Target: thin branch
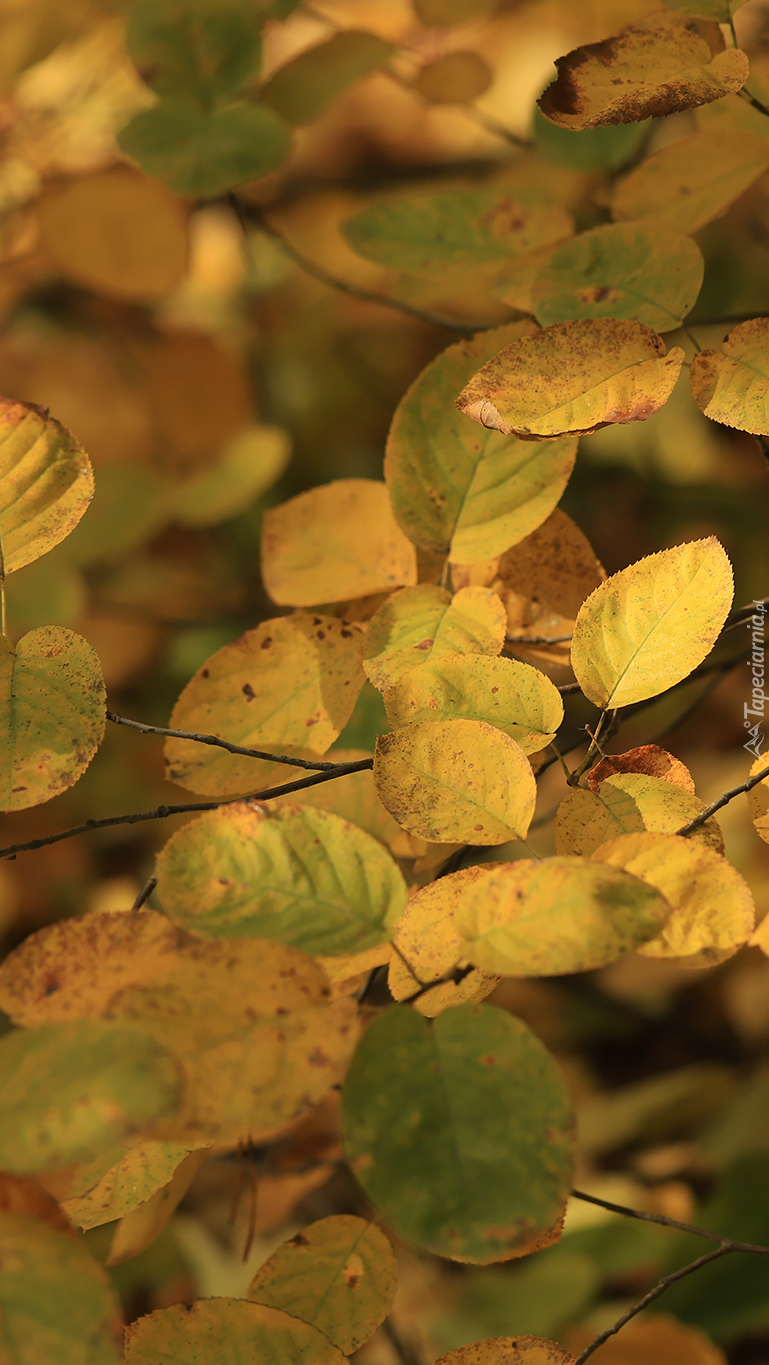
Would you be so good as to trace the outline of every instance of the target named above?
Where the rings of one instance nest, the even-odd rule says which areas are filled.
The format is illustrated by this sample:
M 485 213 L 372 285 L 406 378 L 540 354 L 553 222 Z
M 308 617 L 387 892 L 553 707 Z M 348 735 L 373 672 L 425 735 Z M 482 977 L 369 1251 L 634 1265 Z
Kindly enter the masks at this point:
M 675 832 L 676 834 L 685 836 L 702 826 L 710 816 L 733 800 L 736 796 L 748 792 L 762 781 L 769 777 L 769 766 L 754 775 L 745 782 L 725 792 L 708 806 L 696 817 Z
M 769 1255 L 769 1248 L 756 1244 L 738 1243 L 701 1227 L 671 1218 L 665 1215 L 634 1209 L 573 1188 L 570 1192 L 572 1197 L 624 1216 L 639 1220 L 653 1223 L 698 1236 L 720 1244 L 728 1243 L 736 1249 L 753 1253 Z
M 123 717 L 108 710 L 106 714 L 107 719 L 114 723 L 132 728 L 144 733 L 157 734 L 163 736 L 191 740 L 202 744 L 216 746 L 234 754 L 296 767 L 312 771 L 329 771 L 340 766 L 331 762 L 312 762 L 291 756 L 279 755 L 236 745 L 212 735 L 196 733 L 150 725 Z
M 131 908 L 134 911 L 139 911 L 150 897 L 157 886 L 157 877 L 153 875 L 148 878 L 144 886 L 138 894 Z
M 553 645 L 563 643 L 570 643 L 572 639 L 571 633 L 554 637 L 534 636 L 528 637 L 507 635 L 505 638 L 506 643 L 511 644 L 534 645 Z

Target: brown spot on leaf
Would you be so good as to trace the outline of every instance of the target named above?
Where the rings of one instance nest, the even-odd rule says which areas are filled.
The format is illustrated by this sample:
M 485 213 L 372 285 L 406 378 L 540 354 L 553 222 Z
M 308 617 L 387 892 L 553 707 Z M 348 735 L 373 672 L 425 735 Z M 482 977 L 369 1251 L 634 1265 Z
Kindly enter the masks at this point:
M 255 694 L 250 684 L 248 682 L 243 685 L 242 690 L 243 695 L 250 701 L 255 699 Z
M 261 644 L 261 648 L 265 650 L 270 648 L 273 642 L 271 637 L 266 637 Z

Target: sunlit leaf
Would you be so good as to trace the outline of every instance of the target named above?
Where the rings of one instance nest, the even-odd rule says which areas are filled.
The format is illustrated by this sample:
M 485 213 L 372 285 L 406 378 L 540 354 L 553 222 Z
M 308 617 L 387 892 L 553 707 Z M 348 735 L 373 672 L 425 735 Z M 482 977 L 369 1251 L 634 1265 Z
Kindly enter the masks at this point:
M 244 1365 L 253 1361 L 263 1365 L 344 1365 L 346 1357 L 316 1328 L 280 1310 L 234 1298 L 217 1297 L 197 1300 L 194 1304 L 176 1304 L 140 1317 L 126 1329 L 126 1365 L 206 1365 Z
M 489 995 L 500 980 L 497 975 L 476 969 L 468 971 L 459 982 L 448 981 L 423 990 L 431 981 L 436 981 L 457 967 L 465 967 L 462 942 L 454 923 L 454 914 L 463 896 L 479 877 L 485 876 L 486 868 L 474 866 L 444 877 L 418 890 L 410 898 L 396 930 L 393 953 L 388 967 L 388 988 L 396 1001 L 406 1000 L 424 990 L 412 1004 L 418 1012 L 428 1017 L 434 1017 L 449 1007 L 463 1003 L 477 1003 Z
M 480 369 L 457 397 L 458 409 L 482 425 L 509 435 L 549 437 L 595 431 L 607 424 L 645 420 L 663 406 L 675 385 L 685 355 L 679 346 L 667 353 L 661 337 L 640 322 L 595 317 L 556 324 L 510 344 Z
M 756 831 L 765 842 L 769 843 L 769 779 L 757 784 L 747 794 L 747 800 Z M 769 778 L 769 754 L 756 759 L 751 768 L 749 776 L 753 777 L 765 767 L 768 769 L 767 776 Z
M 572 437 L 535 445 L 469 424 L 453 405 L 457 393 L 480 367 L 504 346 L 534 331 L 533 323 L 518 321 L 454 344 L 432 361 L 407 391 L 396 409 L 386 445 L 385 474 L 395 514 L 403 530 L 419 548 L 437 554 L 448 554 L 455 563 L 469 563 L 499 554 L 533 531 L 555 507 L 572 471 L 577 446 Z
M 349 719 L 364 679 L 361 662 L 364 633 L 360 626 L 329 616 L 299 612 L 290 616 L 269 620 L 217 651 L 195 675 L 180 696 L 171 717 L 170 727 L 216 735 L 233 743 L 270 752 L 286 753 L 286 747 L 324 753 L 338 736 Z M 258 789 L 260 767 L 255 761 L 190 741 L 171 739 L 165 743 L 169 777 L 196 792 L 219 795 L 244 793 Z M 284 769 L 285 781 L 291 780 L 291 770 Z
M 79 522 L 93 495 L 94 481 L 89 459 L 73 435 L 42 408 L 10 399 L 0 399 L 0 550 L 6 576 L 32 562 L 61 542 Z
M 718 216 L 754 182 L 769 166 L 769 140 L 746 133 L 729 130 L 721 132 L 707 129 L 664 146 L 645 159 L 618 183 L 612 199 L 612 216 L 618 220 L 653 220 L 651 230 L 668 228 L 682 232 L 693 232 Z
M 402 1236 L 439 1255 L 488 1262 L 501 1259 L 522 1242 L 553 1225 L 569 1187 L 571 1171 L 571 1118 L 563 1079 L 553 1059 L 526 1026 L 506 1012 L 486 1005 L 459 1005 L 430 1022 L 404 1006 L 391 1007 L 375 1018 L 361 1041 L 343 1087 L 344 1142 L 348 1159 L 367 1196 Z
M 497 595 L 485 588 L 464 589 L 453 595 L 433 585 L 423 584 L 417 587 L 404 589 L 390 597 L 370 620 L 366 636 L 364 666 L 367 676 L 376 687 L 383 689 L 398 681 L 409 669 L 457 654 L 498 655 L 503 647 L 505 631 L 504 611 Z
M 201 471 L 171 490 L 169 494 L 169 513 L 187 527 L 214 525 L 239 513 L 277 481 L 285 469 L 290 457 L 291 445 L 289 435 L 283 428 L 263 424 L 247 427 L 229 442 L 214 465 Z
M 383 693 L 389 719 L 394 726 L 412 722 L 441 721 L 457 718 L 485 721 L 506 733 L 527 753 L 537 752 L 551 742 L 563 719 L 563 706 L 560 695 L 553 683 L 535 668 L 514 660 L 478 655 L 458 655 L 445 657 L 410 670 Z
M 304 606 L 341 601 L 417 583 L 416 553 L 392 515 L 386 485 L 372 480 L 350 479 L 331 482 L 303 493 L 265 514 L 262 541 L 262 575 L 268 594 L 280 605 Z
M 121 1218 L 114 1232 L 106 1263 L 111 1266 L 135 1257 L 152 1245 L 167 1225 L 181 1201 L 187 1193 L 207 1154 L 207 1149 L 187 1152 L 174 1171 L 170 1180 L 143 1202 L 139 1202 Z
M 257 76 L 261 51 L 259 18 L 250 0 L 135 0 L 129 11 L 126 32 L 127 49 L 145 81 L 162 96 L 179 97 L 192 96 L 204 103 L 235 93 Z
M 595 590 L 580 609 L 574 627 L 571 657 L 575 674 L 585 695 L 599 707 L 625 706 L 659 694 L 678 683 L 703 661 L 716 641 L 731 606 L 733 591 L 732 567 L 725 552 L 714 536 L 654 553 L 610 577 Z
M 259 92 L 259 98 L 290 124 L 301 126 L 312 122 L 322 116 L 335 100 L 352 85 L 387 65 L 395 49 L 392 43 L 373 33 L 354 29 L 346 29 L 335 33 L 325 41 L 304 50 L 276 70 Z
M 637 773 L 664 779 L 675 784 L 693 795 L 695 794 L 695 784 L 690 772 L 682 761 L 655 744 L 647 744 L 630 750 L 623 754 L 611 755 L 605 757 L 586 773 L 586 781 L 591 791 L 597 792 L 601 784 L 606 778 L 621 773 Z
M 556 1342 L 542 1338 L 527 1336 L 514 1337 L 499 1337 L 477 1342 L 457 1348 L 440 1357 L 434 1365 L 575 1365 L 576 1357 Z
M 446 53 L 421 68 L 414 82 L 415 89 L 425 98 L 434 104 L 448 104 L 469 102 L 479 97 L 493 82 L 493 73 L 482 57 L 477 52 L 460 50 Z
M 274 1252 L 258 1271 L 248 1290 L 248 1300 L 280 1309 L 315 1326 L 347 1355 L 356 1350 L 377 1328 L 392 1307 L 397 1281 L 397 1264 L 389 1240 L 375 1224 L 350 1215 L 335 1215 L 310 1224 Z
M 769 318 L 757 318 L 737 325 L 724 340 L 719 350 L 702 350 L 693 359 L 690 374 L 691 389 L 697 403 L 706 416 L 724 425 L 760 435 L 769 432 Z
M 748 885 L 736 870 L 719 854 L 692 838 L 660 833 L 628 834 L 604 844 L 593 853 L 593 860 L 626 870 L 659 890 L 673 908 L 671 915 L 659 934 L 643 945 L 639 951 L 646 957 L 686 959 L 685 965 L 695 967 L 714 965 L 732 955 L 746 943 L 754 927 L 755 915 L 753 900 Z
M 662 333 L 677 327 L 694 306 L 702 284 L 704 263 L 700 250 L 693 240 L 655 225 L 609 224 L 594 228 L 556 247 L 534 281 L 532 292 L 533 313 L 542 326 L 571 319 L 605 317 L 635 319 Z
M 205 938 L 255 937 L 291 944 L 313 954 L 355 953 L 388 940 L 406 902 L 406 887 L 395 861 L 369 834 L 331 813 L 308 806 L 284 805 L 265 810 L 241 803 L 206 813 L 177 831 L 157 857 L 158 895 L 166 912 L 186 928 Z
M 106 1172 L 92 1188 L 83 1193 L 62 1200 L 62 1208 L 72 1222 L 82 1229 L 86 1229 L 115 1221 L 149 1200 L 168 1183 L 189 1154 L 188 1148 L 181 1144 L 158 1139 L 148 1139 L 128 1149 L 125 1155 Z
M 677 785 L 662 778 L 631 772 L 609 777 L 601 783 L 597 793 L 576 787 L 570 789 L 559 805 L 555 819 L 555 843 L 558 854 L 589 856 L 604 843 L 623 834 L 649 832 L 672 834 L 703 812 L 705 803 Z M 721 854 L 723 850 L 723 836 L 714 816 L 687 837 Z
M 77 781 L 92 759 L 104 735 L 106 694 L 98 657 L 86 640 L 64 627 L 46 625 L 25 635 L 14 649 L 4 636 L 0 640 L 0 810 L 19 810 L 49 800 Z
M 531 767 L 522 750 L 507 734 L 480 720 L 452 720 L 408 725 L 378 739 L 374 765 L 374 777 L 381 800 L 401 826 L 416 836 L 438 843 L 465 842 L 477 845 L 496 845 L 515 838 L 525 838 L 533 813 L 537 789 Z
M 714 55 L 693 24 L 667 22 L 658 28 L 627 27 L 616 36 L 582 46 L 556 60 L 557 79 L 537 102 L 544 115 L 559 126 L 577 130 L 603 125 L 633 122 L 669 114 L 705 104 L 741 89 L 750 74 L 747 55 L 733 47 Z
M 279 167 L 289 154 L 291 146 L 291 129 L 275 112 L 263 105 L 240 103 L 209 111 L 183 99 L 164 99 L 157 105 L 138 114 L 118 135 L 119 149 L 150 175 L 154 176 L 181 195 L 214 196 L 246 182 L 259 179 Z

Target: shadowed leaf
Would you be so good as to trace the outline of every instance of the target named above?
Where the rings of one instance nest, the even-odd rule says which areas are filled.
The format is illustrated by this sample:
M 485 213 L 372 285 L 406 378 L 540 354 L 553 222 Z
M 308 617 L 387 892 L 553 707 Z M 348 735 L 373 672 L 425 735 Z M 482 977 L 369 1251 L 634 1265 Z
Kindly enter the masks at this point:
M 480 55 L 472 51 L 452 51 L 424 65 L 417 75 L 414 86 L 423 97 L 435 104 L 465 103 L 478 98 L 493 82 L 493 73 Z
M 118 135 L 119 149 L 149 174 L 158 178 L 179 194 L 194 196 L 214 196 L 246 182 L 258 179 L 279 167 L 288 156 L 291 148 L 291 129 L 274 111 L 262 105 L 240 103 L 207 112 L 188 100 L 169 98 L 138 114 Z
M 645 159 L 618 183 L 612 199 L 612 215 L 617 220 L 651 220 L 651 230 L 669 229 L 692 233 L 718 216 L 754 182 L 769 166 L 769 140 L 745 132 L 712 130 L 708 128 L 663 147 Z
M 675 784 L 664 779 L 640 773 L 630 772 L 607 777 L 596 792 L 575 787 L 570 789 L 559 805 L 555 819 L 555 844 L 558 853 L 588 856 L 604 843 L 623 834 L 649 832 L 671 834 L 705 810 L 705 803 Z M 723 836 L 715 817 L 711 818 L 687 837 L 719 853 L 723 853 Z
M 204 103 L 233 94 L 256 77 L 261 55 L 259 17 L 249 0 L 135 0 L 129 10 L 126 32 L 127 49 L 145 81 L 162 96 L 195 98 Z
M 299 126 L 310 123 L 322 116 L 338 97 L 352 85 L 387 65 L 395 50 L 393 44 L 373 33 L 351 29 L 335 33 L 325 41 L 303 51 L 275 71 L 259 92 L 260 100 L 273 109 L 290 124 Z
M 204 1365 L 272 1365 L 345 1365 L 345 1357 L 319 1330 L 280 1310 L 234 1298 L 218 1297 L 199 1300 L 192 1305 L 176 1304 L 141 1317 L 126 1329 L 126 1365 Z

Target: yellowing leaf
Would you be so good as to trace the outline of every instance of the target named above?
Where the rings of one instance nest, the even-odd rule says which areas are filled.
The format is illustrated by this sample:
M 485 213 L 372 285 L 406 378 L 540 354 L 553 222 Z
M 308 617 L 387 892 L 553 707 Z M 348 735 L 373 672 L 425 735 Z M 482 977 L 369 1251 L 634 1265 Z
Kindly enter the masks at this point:
M 178 96 L 209 107 L 219 99 L 233 95 L 257 77 L 261 52 L 259 19 L 248 0 L 183 0 L 136 0 L 130 8 L 126 32 L 126 43 L 129 54 L 147 83 L 161 95 Z
M 419 837 L 438 843 L 465 842 L 477 845 L 497 845 L 514 838 L 525 838 L 533 813 L 537 790 L 531 767 L 522 750 L 509 736 L 480 720 L 454 720 L 407 725 L 377 740 L 373 775 L 382 802 L 402 827 Z
M 462 943 L 462 955 L 485 970 L 512 976 L 548 976 L 599 968 L 636 949 L 656 935 L 667 920 L 671 908 L 664 896 L 635 876 L 595 876 L 596 865 L 582 858 L 557 857 L 538 862 L 526 859 L 484 868 L 485 876 L 477 878 L 458 900 L 454 921 Z
M 764 841 L 769 843 L 769 780 L 765 780 L 754 787 L 747 793 L 748 806 L 757 832 Z M 767 778 L 769 779 L 769 754 L 756 759 L 750 770 L 750 777 L 754 776 L 767 767 Z
M 700 250 L 693 240 L 655 225 L 617 223 L 596 227 L 556 247 L 537 275 L 532 286 L 532 307 L 536 319 L 543 326 L 571 319 L 605 317 L 635 319 L 660 333 L 676 328 L 694 306 L 702 284 L 704 263 Z
M 156 1139 L 148 1139 L 128 1149 L 125 1155 L 102 1176 L 95 1185 L 84 1193 L 62 1200 L 61 1206 L 72 1222 L 84 1230 L 117 1220 L 149 1200 L 168 1183 L 189 1154 L 188 1148 L 182 1144 Z
M 601 1346 L 596 1365 L 645 1365 L 652 1360 L 655 1365 L 727 1365 L 727 1359 L 723 1351 L 701 1331 L 670 1316 L 653 1314 L 637 1318 L 625 1325 L 619 1333 Z M 578 1328 L 568 1332 L 569 1344 L 581 1352 L 596 1335 L 588 1329 Z M 698 0 L 697 9 L 703 9 L 702 0 Z
M 652 220 L 651 229 L 672 229 L 682 232 L 693 232 L 718 216 L 754 182 L 769 166 L 769 140 L 737 130 L 713 131 L 708 128 L 683 139 L 666 145 L 645 159 L 618 182 L 612 201 L 612 215 L 617 220 Z
M 146 1200 L 124 1214 L 115 1230 L 106 1261 L 106 1265 L 116 1265 L 139 1254 L 152 1244 L 164 1229 L 191 1185 L 207 1154 L 206 1149 L 186 1153 L 174 1172 L 169 1182 L 156 1191 Z
M 89 459 L 72 434 L 56 420 L 34 405 L 0 398 L 0 550 L 3 562 L 3 572 L 7 575 L 34 561 L 60 543 L 78 523 L 93 496 L 94 482 Z
M 460 50 L 449 52 L 422 67 L 414 82 L 415 89 L 425 98 L 434 104 L 464 103 L 478 98 L 492 84 L 493 74 L 482 57 L 477 52 Z
M 532 322 L 515 322 L 452 345 L 431 362 L 407 391 L 396 409 L 387 442 L 384 470 L 394 512 L 402 529 L 419 548 L 434 554 L 448 554 L 455 563 L 467 563 L 497 555 L 533 531 L 555 507 L 571 474 L 577 449 L 573 437 L 536 445 L 468 424 L 453 404 L 457 393 L 481 365 L 492 358 L 500 348 L 534 331 Z
M 180 200 L 156 181 L 121 166 L 93 175 L 74 179 L 44 195 L 38 210 L 42 242 L 61 273 L 74 282 L 122 299 L 152 301 L 170 292 L 182 279 L 187 263 L 187 214 Z
M 713 56 L 707 42 L 698 35 L 694 25 L 669 22 L 657 28 L 626 27 L 620 34 L 576 49 L 556 61 L 557 77 L 537 103 L 545 116 L 559 126 L 575 130 L 658 117 L 706 104 L 740 90 L 749 76 L 749 60 L 741 50 L 732 47 Z
M 591 791 L 597 792 L 601 784 L 606 778 L 621 773 L 638 773 L 660 778 L 672 782 L 693 795 L 695 794 L 695 785 L 690 772 L 680 760 L 657 745 L 647 744 L 630 750 L 623 754 L 607 756 L 586 773 L 587 784 Z
M 169 502 L 173 516 L 184 525 L 199 526 L 216 524 L 238 513 L 275 483 L 286 467 L 290 454 L 290 437 L 281 427 L 255 424 L 244 429 L 229 442 L 215 464 L 194 475 L 171 491 Z
M 712 536 L 655 553 L 618 572 L 598 587 L 581 607 L 574 627 L 571 658 L 576 678 L 587 698 L 602 708 L 625 706 L 659 694 L 678 683 L 703 661 L 715 642 L 732 604 L 733 584 L 731 564 L 717 539 Z
M 759 435 L 769 432 L 769 318 L 757 318 L 738 325 L 724 339 L 720 350 L 703 350 L 694 357 L 690 373 L 691 390 L 697 403 L 706 416 L 722 424 Z
M 13 649 L 6 637 L 0 637 L 0 810 L 20 810 L 47 801 L 75 783 L 92 759 L 104 735 L 106 693 L 97 654 L 88 642 L 65 627 L 45 626 L 27 633 Z
M 559 805 L 555 820 L 555 843 L 557 853 L 588 856 L 604 843 L 623 834 L 646 832 L 673 834 L 705 809 L 705 803 L 682 788 L 662 778 L 631 772 L 610 776 L 601 783 L 597 793 L 580 788 L 571 788 Z M 715 818 L 711 817 L 687 838 L 723 854 L 723 836 Z
M 247 1300 L 280 1309 L 315 1326 L 348 1356 L 363 1344 L 384 1319 L 392 1307 L 397 1283 L 397 1264 L 389 1240 L 375 1224 L 350 1215 L 335 1215 L 310 1224 L 282 1246 L 262 1265 L 248 1289 Z
M 180 1365 L 183 1361 L 196 1365 L 242 1365 L 252 1361 L 264 1365 L 345 1365 L 345 1357 L 319 1330 L 280 1310 L 234 1298 L 216 1297 L 201 1299 L 193 1304 L 176 1304 L 140 1317 L 126 1329 L 126 1365 Z
M 406 1000 L 434 980 L 438 980 L 456 967 L 465 967 L 462 941 L 454 923 L 454 916 L 464 894 L 487 870 L 482 867 L 474 866 L 440 878 L 412 895 L 397 927 L 388 972 L 388 989 L 397 1001 Z M 427 1017 L 434 1017 L 449 1007 L 462 1003 L 477 1003 L 489 995 L 499 981 L 498 975 L 474 969 L 457 982 L 450 981 L 434 986 L 413 1002 L 413 1008 Z
M 503 1010 L 486 1005 L 458 1005 L 429 1022 L 407 1007 L 396 1006 L 381 1012 L 365 1032 L 342 1088 L 343 1132 L 346 1155 L 365 1192 L 400 1235 L 440 1255 L 486 1263 L 501 1259 L 539 1233 L 548 1232 L 559 1215 L 571 1178 L 572 1123 L 565 1086 L 555 1062 L 525 1024 Z
M 158 894 L 166 912 L 184 927 L 205 938 L 267 938 L 317 955 L 352 954 L 388 940 L 406 902 L 406 885 L 394 860 L 370 835 L 332 813 L 300 805 L 284 805 L 264 810 L 242 803 L 208 812 L 176 831 L 157 859 Z
M 310 749 L 323 754 L 336 739 L 349 718 L 364 680 L 361 664 L 363 632 L 360 626 L 329 616 L 299 612 L 290 616 L 266 621 L 216 652 L 191 680 L 182 693 L 171 715 L 170 727 L 216 735 L 238 745 L 279 753 Z M 255 761 L 190 741 L 171 739 L 165 743 L 169 777 L 193 791 L 213 795 L 237 794 L 257 790 L 260 783 L 260 765 Z
M 415 666 L 437 661 L 442 657 L 457 654 L 499 655 L 504 642 L 505 632 L 504 611 L 497 596 L 486 588 L 462 589 L 453 596 L 440 588 L 427 583 L 405 589 L 389 598 L 370 620 L 365 640 L 364 667 L 369 680 L 381 690 L 396 682 Z
M 477 1342 L 457 1348 L 440 1357 L 434 1365 L 575 1365 L 576 1357 L 556 1342 L 542 1338 L 522 1336 L 518 1337 L 499 1337 Z
M 551 743 L 563 719 L 563 705 L 557 687 L 537 669 L 514 660 L 477 655 L 447 657 L 410 670 L 384 692 L 384 702 L 392 725 L 460 718 L 485 721 L 509 735 L 525 753 L 535 752 Z
M 695 967 L 714 965 L 732 955 L 748 940 L 754 926 L 755 914 L 752 896 L 744 879 L 720 854 L 689 837 L 658 833 L 635 833 L 616 838 L 598 848 L 592 856 L 595 861 L 621 868 L 657 888 L 672 906 L 672 913 L 660 933 L 638 950 L 646 957 L 684 959 L 683 965 Z
M 347 774 L 343 780 L 325 783 L 276 799 L 275 804 L 278 808 L 285 802 L 314 806 L 329 811 L 365 831 L 387 847 L 398 856 L 410 856 L 404 850 L 404 844 L 408 844 L 409 838 L 400 828 L 383 806 L 376 792 L 372 771 L 365 769 Z M 373 752 L 361 749 L 335 749 L 329 762 L 350 763 L 373 757 Z
M 728 23 L 734 13 L 742 7 L 746 0 L 667 0 L 668 8 L 703 19 L 721 23 Z
M 326 112 L 336 98 L 353 84 L 385 66 L 395 50 L 393 44 L 373 33 L 352 29 L 346 29 L 335 33 L 325 41 L 302 51 L 276 70 L 259 92 L 259 98 L 290 123 L 299 126 L 312 122 Z
M 262 541 L 262 574 L 267 591 L 278 604 L 299 606 L 346 600 L 417 583 L 416 552 L 393 518 L 386 485 L 369 479 L 340 480 L 312 489 L 265 513 Z
M 480 369 L 457 397 L 458 409 L 481 424 L 509 435 L 544 437 L 591 432 L 609 424 L 645 420 L 665 404 L 675 385 L 685 353 L 677 346 L 667 353 L 661 337 L 640 322 L 593 317 L 557 324 L 512 343 Z

